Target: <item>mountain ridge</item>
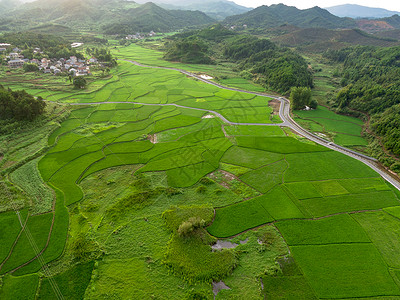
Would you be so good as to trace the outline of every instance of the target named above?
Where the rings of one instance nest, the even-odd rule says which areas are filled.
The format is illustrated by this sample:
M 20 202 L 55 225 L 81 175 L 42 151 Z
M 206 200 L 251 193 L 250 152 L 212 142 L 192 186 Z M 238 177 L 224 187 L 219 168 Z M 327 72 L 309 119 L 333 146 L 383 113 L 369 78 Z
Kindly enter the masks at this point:
M 252 9 L 235 3 L 236 2 L 225 0 L 189 0 L 185 1 L 167 0 L 153 0 L 153 2 L 162 7 L 173 10 L 198 10 L 203 12 L 214 19 L 222 21 L 224 19 L 229 16 L 240 14 L 251 10 Z M 138 0 L 137 3 L 142 3 L 147 0 Z
M 138 31 L 150 31 L 152 30 L 160 32 L 170 31 L 194 25 L 202 25 L 216 21 L 200 11 L 173 11 L 162 8 L 153 3 L 148 3 L 141 5 L 133 1 L 119 0 L 38 0 L 37 1 L 26 3 L 9 13 L 0 17 L 0 27 L 3 31 L 20 30 L 26 30 L 47 23 L 51 23 L 57 25 L 67 26 L 75 29 L 97 31 L 113 28 L 112 32 L 116 34 L 135 33 Z M 125 26 L 118 31 L 118 25 L 123 25 Z
M 376 19 L 390 17 L 397 14 L 400 14 L 400 12 L 387 10 L 382 8 L 369 7 L 355 4 L 345 4 L 324 8 L 332 14 L 341 17 L 348 17 L 356 19 L 359 18 L 371 18 Z
M 327 11 L 317 6 L 303 10 L 298 9 L 292 6 L 287 6 L 283 4 L 276 4 L 269 6 L 263 5 L 243 14 L 235 16 L 227 17 L 224 21 L 225 24 L 230 25 L 247 25 L 248 28 L 253 28 L 253 29 L 269 27 L 277 27 L 283 25 L 288 24 L 303 28 L 318 27 L 330 29 L 343 28 L 349 28 L 353 27 L 357 24 L 353 19 L 345 18 L 341 18 L 333 15 Z

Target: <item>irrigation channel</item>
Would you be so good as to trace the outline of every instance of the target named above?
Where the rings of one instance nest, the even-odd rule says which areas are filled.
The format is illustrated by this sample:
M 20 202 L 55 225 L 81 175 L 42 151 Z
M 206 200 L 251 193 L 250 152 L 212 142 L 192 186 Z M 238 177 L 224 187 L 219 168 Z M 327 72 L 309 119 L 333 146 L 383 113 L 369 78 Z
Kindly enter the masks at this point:
M 171 70 L 177 71 L 183 74 L 196 79 L 205 83 L 210 84 L 219 88 L 227 90 L 240 92 L 275 99 L 280 102 L 280 106 L 279 115 L 282 121 L 281 123 L 266 124 L 262 123 L 242 123 L 232 122 L 228 120 L 218 112 L 210 110 L 184 106 L 172 103 L 166 104 L 152 104 L 136 102 L 103 102 L 81 103 L 70 103 L 70 105 L 89 105 L 112 104 L 123 104 L 129 103 L 142 105 L 159 106 L 173 106 L 181 108 L 190 109 L 207 112 L 215 115 L 225 123 L 231 125 L 245 125 L 268 126 L 277 126 L 290 128 L 298 134 L 318 144 L 326 147 L 332 150 L 340 152 L 365 164 L 378 173 L 384 179 L 400 191 L 400 184 L 399 180 L 382 166 L 376 159 L 346 148 L 324 139 L 306 130 L 293 120 L 290 114 L 290 101 L 283 97 L 257 92 L 248 91 L 240 89 L 223 86 L 210 80 L 202 78 L 200 76 L 182 69 L 166 67 L 152 66 L 144 65 L 136 61 L 128 60 L 121 60 L 129 62 L 137 66 L 147 68 Z

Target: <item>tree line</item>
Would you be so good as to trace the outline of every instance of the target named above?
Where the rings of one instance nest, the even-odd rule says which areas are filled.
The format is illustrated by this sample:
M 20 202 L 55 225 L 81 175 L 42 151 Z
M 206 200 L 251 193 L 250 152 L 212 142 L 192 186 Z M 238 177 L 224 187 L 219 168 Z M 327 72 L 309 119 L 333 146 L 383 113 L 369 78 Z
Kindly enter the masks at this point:
M 44 113 L 46 104 L 40 96 L 36 98 L 28 93 L 24 90 L 18 91 L 12 91 L 11 89 L 7 89 L 0 85 L 0 119 L 7 120 L 7 119 L 21 121 L 32 121 L 38 116 Z
M 333 62 L 337 62 L 343 65 L 341 84 L 342 87 L 334 99 L 334 106 L 340 112 L 351 113 L 355 110 L 365 112 L 372 116 L 371 121 L 371 127 L 374 132 L 381 137 L 385 147 L 393 153 L 400 156 L 400 119 L 399 115 L 400 111 L 400 47 L 382 48 L 367 46 L 358 46 L 358 47 L 327 51 L 324 56 Z
M 245 79 L 251 79 L 263 85 L 267 89 L 282 93 L 289 93 L 292 87 L 313 87 L 313 76 L 305 60 L 298 54 L 287 48 L 280 47 L 266 39 L 261 39 L 254 36 L 239 34 L 231 31 L 220 25 L 215 25 L 202 30 L 187 32 L 173 36 L 166 45 L 166 52 L 164 58 L 173 61 L 178 61 L 186 63 L 215 64 L 221 61 L 229 61 L 236 64 L 236 68 Z

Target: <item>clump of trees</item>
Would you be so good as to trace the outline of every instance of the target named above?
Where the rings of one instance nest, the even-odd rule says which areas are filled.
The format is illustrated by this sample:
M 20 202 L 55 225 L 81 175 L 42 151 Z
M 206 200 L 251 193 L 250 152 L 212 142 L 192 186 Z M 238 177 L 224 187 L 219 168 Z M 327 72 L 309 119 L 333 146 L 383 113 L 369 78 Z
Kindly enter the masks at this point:
M 24 71 L 27 72 L 34 72 L 39 71 L 39 67 L 35 64 L 27 63 L 26 62 L 23 66 Z
M 100 62 L 106 63 L 111 67 L 113 67 L 117 65 L 117 62 L 110 52 L 110 51 L 105 48 L 99 48 L 101 49 L 87 47 L 86 49 L 86 53 L 89 55 L 95 56 Z
M 80 234 L 75 240 L 72 245 L 72 253 L 74 258 L 79 261 L 84 262 L 99 258 L 101 256 L 102 252 L 97 242 L 91 239 L 83 234 Z
M 178 40 L 170 44 L 168 50 L 164 56 L 165 59 L 171 61 L 177 61 L 185 63 L 206 64 L 213 64 L 215 63 L 211 58 L 209 54 L 209 45 L 202 40 L 196 37 L 189 37 L 182 39 Z
M 229 59 L 239 63 L 239 68 L 245 76 L 245 78 L 250 78 L 249 73 L 258 78 L 258 82 L 266 86 L 268 89 L 283 93 L 290 91 L 291 87 L 297 86 L 304 87 L 313 87 L 313 78 L 306 62 L 301 56 L 286 48 L 279 47 L 267 39 L 261 39 L 251 36 L 240 35 L 234 38 L 230 38 L 226 44 L 224 50 L 224 55 Z
M 27 120 L 28 121 L 32 121 L 38 116 L 44 113 L 46 104 L 40 96 L 36 98 L 29 94 L 25 90 L 17 91 L 13 91 L 10 89 L 6 89 L 0 85 L 0 119 L 13 119 L 19 121 Z
M 383 141 L 386 148 L 391 150 L 394 154 L 400 155 L 400 105 L 396 105 L 390 108 L 389 108 L 382 113 L 375 115 L 372 121 L 372 129 L 378 134 L 383 137 Z M 400 172 L 400 166 L 396 165 L 397 169 L 396 172 Z
M 291 103 L 291 105 L 293 110 L 300 110 L 305 108 L 306 106 L 313 109 L 316 109 L 318 105 L 317 101 L 312 99 L 312 96 L 311 89 L 307 87 L 295 87 L 291 89 L 290 97 Z
M 180 236 L 186 236 L 193 232 L 195 229 L 199 228 L 203 228 L 205 225 L 205 220 L 200 218 L 201 217 L 192 217 L 185 221 L 179 226 L 178 231 L 177 231 Z
M 74 87 L 78 89 L 82 89 L 86 87 L 87 83 L 86 79 L 82 77 L 75 77 L 73 81 L 73 83 Z

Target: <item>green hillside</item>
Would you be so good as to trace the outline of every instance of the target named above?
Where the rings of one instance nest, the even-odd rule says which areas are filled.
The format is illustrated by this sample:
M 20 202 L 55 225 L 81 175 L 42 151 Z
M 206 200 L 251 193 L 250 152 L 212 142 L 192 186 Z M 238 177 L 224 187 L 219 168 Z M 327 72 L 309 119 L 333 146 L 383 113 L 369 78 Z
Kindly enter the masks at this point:
M 159 7 L 152 3 L 140 5 L 132 1 L 120 0 L 84 0 L 38 0 L 31 3 L 27 3 L 11 13 L 0 17 L 0 26 L 1 30 L 24 30 L 44 24 L 52 23 L 82 30 L 91 31 L 105 30 L 110 33 L 133 33 L 137 31 L 169 31 L 189 26 L 210 23 L 214 21 L 213 19 L 200 12 L 182 11 L 170 11 Z
M 341 84 L 342 88 L 337 94 L 333 101 L 332 105 L 339 111 L 345 113 L 358 114 L 361 112 L 367 113 L 371 118 L 370 125 L 371 133 L 374 137 L 386 150 L 386 155 L 389 151 L 392 155 L 387 158 L 383 156 L 375 154 L 388 167 L 397 172 L 400 170 L 400 165 L 397 158 L 400 154 L 399 131 L 399 114 L 400 94 L 399 90 L 400 84 L 399 76 L 400 72 L 400 46 L 388 48 L 368 47 L 360 47 L 348 48 L 337 51 L 332 50 L 325 53 L 324 56 L 332 62 L 342 63 Z
M 164 9 L 150 2 L 134 9 L 130 9 L 127 13 L 121 20 L 110 25 L 111 24 L 104 25 L 103 30 L 108 34 L 133 33 L 138 31 L 140 32 L 153 30 L 159 32 L 165 32 L 189 26 L 206 24 L 215 22 L 216 21 L 203 13 L 198 11 L 168 10 Z
M 230 25 L 235 25 L 239 26 L 246 25 L 250 29 L 259 29 L 271 27 L 275 27 L 286 24 L 294 25 L 303 28 L 315 27 L 335 29 L 336 28 L 347 28 L 355 26 L 355 21 L 347 18 L 340 18 L 333 15 L 327 11 L 318 7 L 314 7 L 309 9 L 300 10 L 295 7 L 287 6 L 283 4 L 277 4 L 279 5 L 261 6 L 249 12 L 239 15 L 226 18 L 224 23 Z
M 299 47 L 303 50 L 309 52 L 323 52 L 329 49 L 339 49 L 354 45 L 375 46 L 388 47 L 398 45 L 400 41 L 387 37 L 382 37 L 371 35 L 358 29 L 352 29 L 336 30 L 321 28 L 303 28 L 281 35 L 273 37 L 272 40 L 280 45 L 292 47 Z
M 393 16 L 381 19 L 381 20 L 386 22 L 391 26 L 397 29 L 400 29 L 400 16 L 398 15 L 393 15 Z
M 252 9 L 237 4 L 231 1 L 211 0 L 205 1 L 199 0 L 183 1 L 179 2 L 173 1 L 161 0 L 159 1 L 153 1 L 163 7 L 170 9 L 174 9 L 193 10 L 193 11 L 198 10 L 205 13 L 209 16 L 213 18 L 218 20 L 222 20 L 229 16 L 241 14 L 249 11 Z
M 393 29 L 395 30 L 384 31 L 376 33 L 375 35 L 381 37 L 386 38 L 390 38 L 398 40 L 400 40 L 400 29 Z
M 313 82 L 312 75 L 305 60 L 300 55 L 295 53 L 287 48 L 279 47 L 267 39 L 260 39 L 254 36 L 239 34 L 225 28 L 219 24 L 202 30 L 189 32 L 177 35 L 173 37 L 171 42 L 167 44 L 167 51 L 164 58 L 171 61 L 177 61 L 187 63 L 201 63 L 205 64 L 216 63 L 223 61 L 228 61 L 234 64 L 237 69 L 241 71 L 241 76 L 246 79 L 253 80 L 262 85 L 267 89 L 283 93 L 287 93 L 293 86 L 313 87 Z

